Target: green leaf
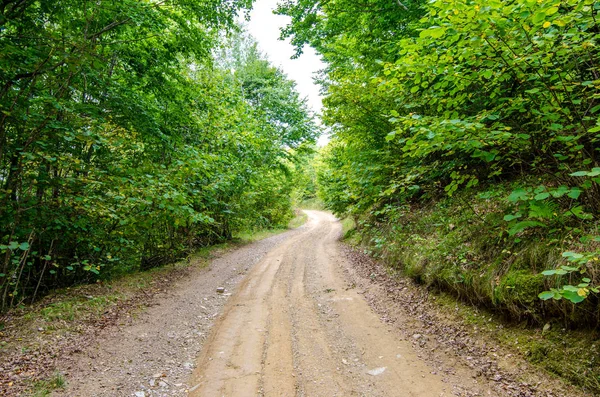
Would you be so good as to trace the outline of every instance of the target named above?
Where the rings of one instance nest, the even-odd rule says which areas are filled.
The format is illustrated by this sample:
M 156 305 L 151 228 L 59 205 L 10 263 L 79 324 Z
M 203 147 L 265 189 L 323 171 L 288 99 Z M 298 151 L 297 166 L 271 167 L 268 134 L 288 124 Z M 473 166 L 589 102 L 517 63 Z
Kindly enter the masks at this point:
M 442 27 L 435 27 L 428 29 L 429 31 L 429 35 L 433 38 L 441 38 L 446 32 L 446 28 Z
M 548 300 L 554 298 L 555 294 L 554 292 L 550 291 L 544 291 L 538 295 L 539 298 L 543 300 Z
M 579 303 L 585 300 L 585 298 L 579 295 L 577 292 L 573 291 L 565 291 L 561 293 L 564 298 L 575 304 Z
M 576 189 L 572 189 L 567 195 L 569 197 L 573 199 L 578 199 L 582 192 L 580 189 L 574 188 Z
M 539 201 L 547 199 L 550 195 L 550 193 L 544 192 L 545 193 L 540 193 L 535 196 L 534 199 Z
M 533 19 L 532 19 L 534 23 L 538 24 L 546 19 L 546 13 L 543 11 L 536 13 L 533 17 Z
M 567 251 L 562 253 L 562 256 L 566 258 L 572 258 L 579 259 L 583 257 L 583 255 L 581 254 L 569 251 Z
M 512 215 L 510 214 L 508 214 L 504 216 L 504 220 L 508 222 L 513 220 L 516 219 L 520 218 L 522 215 L 522 214 L 518 212 Z
M 578 177 L 587 176 L 588 174 L 588 172 L 586 171 L 579 171 L 569 174 L 572 176 Z
M 523 221 L 519 222 L 513 226 L 508 230 L 509 235 L 513 236 L 523 231 L 528 228 L 537 227 L 547 227 L 546 225 L 540 222 L 536 221 L 526 220 L 528 221 Z
M 557 271 L 556 269 L 552 269 L 550 270 L 546 270 L 541 273 L 542 275 L 549 276 L 555 275 Z
M 515 202 L 528 199 L 528 192 L 524 189 L 516 189 L 510 195 L 509 194 L 508 201 L 513 202 Z

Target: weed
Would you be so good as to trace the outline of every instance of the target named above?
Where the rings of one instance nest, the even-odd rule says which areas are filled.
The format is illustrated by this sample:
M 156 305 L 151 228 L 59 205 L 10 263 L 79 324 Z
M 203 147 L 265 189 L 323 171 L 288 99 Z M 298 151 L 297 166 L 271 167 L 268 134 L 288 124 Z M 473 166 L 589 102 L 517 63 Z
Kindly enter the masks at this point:
M 63 389 L 66 385 L 66 381 L 63 375 L 57 372 L 51 377 L 47 379 L 35 382 L 32 389 L 31 397 L 43 397 L 48 396 L 54 391 L 59 389 Z

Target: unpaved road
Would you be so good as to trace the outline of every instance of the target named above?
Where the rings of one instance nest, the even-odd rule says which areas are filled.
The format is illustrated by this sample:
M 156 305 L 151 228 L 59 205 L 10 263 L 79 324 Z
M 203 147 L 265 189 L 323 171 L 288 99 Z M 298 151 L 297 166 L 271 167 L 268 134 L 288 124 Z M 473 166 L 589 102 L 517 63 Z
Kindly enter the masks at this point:
M 302 233 L 292 237 L 270 252 L 252 271 L 240 286 L 238 291 L 229 302 L 205 345 L 192 378 L 192 396 L 419 396 L 451 396 L 452 385 L 448 384 L 418 357 L 410 342 L 401 339 L 373 313 L 361 295 L 348 285 L 342 275 L 340 263 L 343 259 L 338 250 L 341 225 L 330 214 L 308 210 L 309 220 Z M 487 390 L 481 394 L 492 395 Z
M 380 290 L 372 282 L 377 275 L 361 276 L 356 271 L 358 264 L 344 254 L 340 242 L 341 226 L 331 214 L 317 211 L 306 211 L 310 219 L 303 227 L 226 253 L 211 262 L 209 268 L 196 271 L 186 280 L 174 286 L 144 311 L 120 326 L 108 328 L 99 333 L 94 343 L 71 356 L 60 360 L 56 367 L 67 376 L 68 388 L 54 395 L 79 396 L 241 396 L 424 396 L 549 396 L 566 395 L 525 391 L 515 381 L 484 376 L 474 363 L 479 357 L 461 357 L 449 346 L 431 347 L 428 340 L 439 336 L 433 328 L 410 328 L 421 320 L 409 316 L 401 320 L 408 330 L 403 332 L 382 320 L 368 304 L 374 302 L 369 291 Z M 218 285 L 226 288 L 226 294 L 216 294 Z M 389 294 L 383 290 L 379 295 L 384 301 Z

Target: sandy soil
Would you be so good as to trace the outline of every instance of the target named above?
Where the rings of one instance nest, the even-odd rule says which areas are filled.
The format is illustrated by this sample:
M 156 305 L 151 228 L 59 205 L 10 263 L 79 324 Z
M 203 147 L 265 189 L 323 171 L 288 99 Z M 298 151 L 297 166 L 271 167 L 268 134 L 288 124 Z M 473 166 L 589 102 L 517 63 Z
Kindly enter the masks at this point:
M 372 285 L 375 295 L 366 292 L 371 281 L 363 262 L 349 254 L 339 241 L 341 226 L 330 213 L 307 211 L 309 222 L 301 228 L 239 249 L 213 261 L 208 269 L 200 271 L 185 282 L 175 286 L 169 296 L 163 297 L 130 324 L 105 330 L 94 344 L 62 362 L 62 370 L 67 373 L 69 388 L 55 395 L 78 396 L 297 396 L 520 396 L 539 395 L 534 391 L 522 389 L 502 372 L 482 377 L 481 356 L 462 357 L 450 348 L 444 348 L 443 340 L 453 328 L 423 326 L 422 318 L 431 319 L 419 311 L 419 318 L 410 318 L 411 313 L 394 314 L 396 321 L 390 321 L 385 311 L 380 309 L 388 292 L 384 286 Z M 431 348 L 431 338 L 441 341 L 435 349 Z M 218 286 L 226 287 L 226 294 L 215 293 Z M 512 387 L 516 393 L 506 392 Z

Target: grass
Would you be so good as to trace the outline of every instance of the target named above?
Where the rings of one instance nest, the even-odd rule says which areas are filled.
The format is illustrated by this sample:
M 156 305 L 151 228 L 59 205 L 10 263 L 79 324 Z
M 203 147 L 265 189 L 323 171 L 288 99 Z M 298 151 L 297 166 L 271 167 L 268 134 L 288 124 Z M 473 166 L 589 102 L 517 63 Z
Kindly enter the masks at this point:
M 59 373 L 55 373 L 53 376 L 47 379 L 34 382 L 32 389 L 31 396 L 34 397 L 45 397 L 51 395 L 53 391 L 57 390 L 62 389 L 66 386 L 66 381 L 63 375 Z
M 462 197 L 448 198 L 422 206 L 397 208 L 387 213 L 385 218 L 361 217 L 355 224 L 349 219 L 342 220 L 346 241 L 372 256 L 381 260 L 391 269 L 417 281 L 444 299 L 437 300 L 445 303 L 449 311 L 459 307 L 465 321 L 484 328 L 503 345 L 519 351 L 530 363 L 600 396 L 599 337 L 595 320 L 599 313 L 593 301 L 575 305 L 563 301 L 540 302 L 537 295 L 557 282 L 541 275 L 541 271 L 555 267 L 562 259 L 560 253 L 571 248 L 568 244 L 577 244 L 565 240 L 560 246 L 551 240 L 560 236 L 547 237 L 533 232 L 522 234 L 520 241 L 507 236 L 502 218 L 507 211 L 506 204 L 501 198 L 508 195 L 511 186 L 496 186 L 493 198 L 482 198 L 472 192 Z M 569 330 L 576 324 L 583 330 Z M 542 332 L 544 326 L 551 328 Z

